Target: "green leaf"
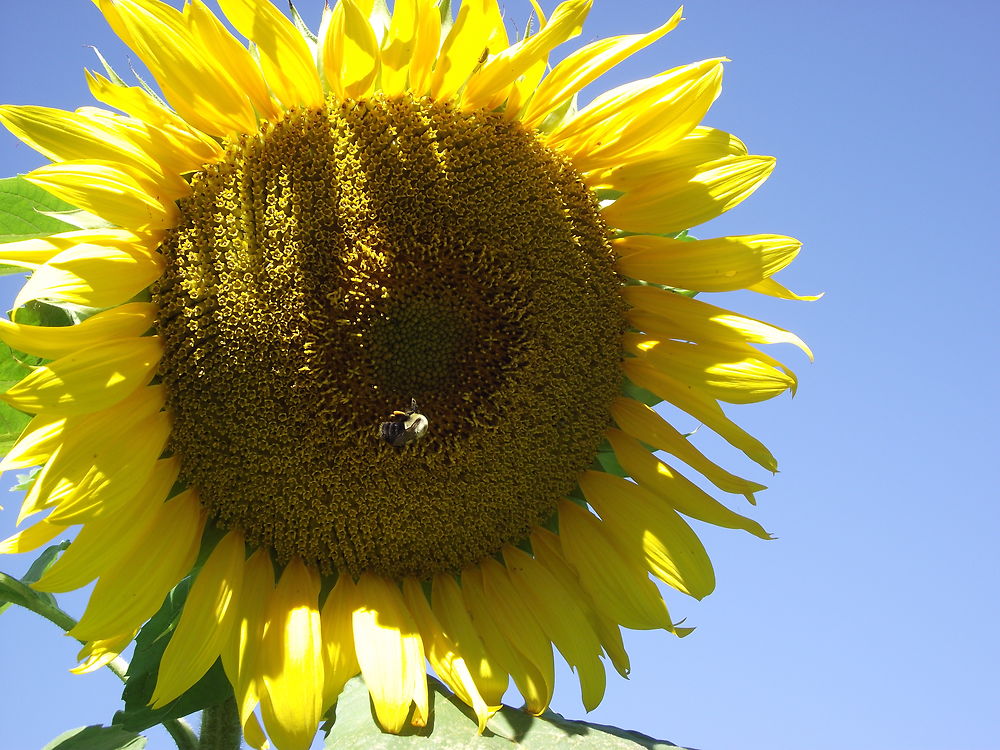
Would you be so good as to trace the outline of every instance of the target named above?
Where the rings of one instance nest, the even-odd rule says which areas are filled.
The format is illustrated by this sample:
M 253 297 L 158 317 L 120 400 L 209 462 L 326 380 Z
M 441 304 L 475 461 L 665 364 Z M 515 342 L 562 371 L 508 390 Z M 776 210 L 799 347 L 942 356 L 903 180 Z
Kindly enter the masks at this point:
M 397 736 L 382 733 L 375 721 L 367 690 L 363 682 L 356 678 L 348 683 L 337 704 L 335 719 L 323 745 L 329 750 L 393 750 L 407 747 L 424 750 L 459 748 L 511 748 L 517 746 L 530 750 L 577 748 L 581 750 L 665 750 L 678 746 L 635 732 L 631 732 L 608 726 L 568 720 L 550 711 L 537 718 L 516 709 L 505 707 L 489 722 L 484 736 L 477 736 L 477 726 L 473 712 L 436 680 L 429 678 L 431 717 L 426 728 L 410 728 L 407 733 Z
M 20 324 L 53 327 L 57 327 L 74 325 L 79 323 L 100 311 L 100 308 L 95 308 L 69 303 L 62 303 L 58 304 L 39 300 L 31 300 L 14 312 L 13 318 Z
M 147 745 L 147 738 L 114 726 L 91 725 L 67 731 L 44 746 L 43 750 L 142 750 Z
M 18 240 L 46 236 L 54 233 L 76 229 L 73 225 L 43 212 L 77 211 L 76 207 L 50 194 L 21 177 L 0 179 L 0 242 L 9 242 Z
M 182 610 L 192 580 L 189 576 L 171 591 L 161 608 L 141 630 L 136 638 L 135 650 L 127 672 L 127 682 L 123 692 L 125 710 L 117 712 L 112 723 L 129 731 L 138 732 L 171 719 L 176 719 L 221 703 L 233 695 L 232 689 L 218 660 L 200 680 L 181 696 L 158 709 L 151 708 L 148 704 L 155 687 L 161 658 Z
M 34 467 L 27 473 L 19 474 L 15 475 L 16 480 L 16 484 L 10 487 L 9 491 L 13 492 L 17 492 L 30 490 L 41 471 L 43 467 Z

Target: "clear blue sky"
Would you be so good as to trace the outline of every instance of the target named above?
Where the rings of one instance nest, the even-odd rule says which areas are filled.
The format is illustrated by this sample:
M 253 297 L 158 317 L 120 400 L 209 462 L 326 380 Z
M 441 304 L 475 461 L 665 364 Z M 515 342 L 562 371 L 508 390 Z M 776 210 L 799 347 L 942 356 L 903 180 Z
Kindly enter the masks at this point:
M 607 76 L 600 89 L 708 56 L 730 56 L 723 93 L 706 122 L 738 134 L 754 152 L 778 156 L 776 174 L 752 199 L 697 233 L 701 236 L 769 232 L 795 235 L 806 243 L 800 259 L 778 279 L 799 292 L 827 292 L 819 303 L 789 303 L 748 294 L 717 296 L 718 302 L 801 333 L 818 354 L 812 366 L 791 347 L 774 352 L 798 369 L 799 395 L 729 412 L 777 454 L 782 470 L 762 495 L 754 516 L 781 539 L 767 544 L 741 532 L 702 530 L 719 575 L 718 591 L 702 603 L 671 598 L 672 610 L 699 629 L 682 642 L 660 633 L 628 633 L 634 668 L 630 681 L 611 676 L 606 700 L 588 719 L 629 728 L 703 750 L 891 750 L 930 746 L 976 750 L 1000 749 L 1000 723 L 987 718 L 998 706 L 998 532 L 996 371 L 1000 368 L 996 313 L 998 267 L 996 234 L 998 105 L 996 97 L 998 6 L 985 0 L 836 2 L 691 0 L 680 29 Z M 32 750 L 67 728 L 110 720 L 120 689 L 110 672 L 80 678 L 68 674 L 77 647 L 47 622 L 13 609 L 0 616 L 4 680 L 0 681 L 0 748 Z M 123 63 L 128 55 L 86 0 L 3 1 L 0 101 L 71 108 L 90 103 L 81 68 L 97 65 L 88 44 Z M 598 0 L 582 40 L 648 30 L 668 17 L 673 4 L 635 0 Z M 4 132 L 0 137 L 0 176 L 27 171 L 43 160 Z M 576 686 L 564 672 L 553 708 L 573 718 L 584 717 Z M 703 431 L 695 439 L 734 469 L 753 470 Z M 18 498 L 1 500 L 0 535 L 11 533 Z M 0 559 L 0 570 L 20 575 L 30 561 L 27 557 Z M 508 18 L 525 19 L 529 3 L 507 0 Z M 301 0 L 302 11 L 315 26 L 321 1 Z M 64 606 L 78 616 L 82 599 L 67 595 Z M 151 750 L 172 747 L 165 735 L 157 734 Z M 8 305 L 15 287 L 5 282 L 1 292 Z

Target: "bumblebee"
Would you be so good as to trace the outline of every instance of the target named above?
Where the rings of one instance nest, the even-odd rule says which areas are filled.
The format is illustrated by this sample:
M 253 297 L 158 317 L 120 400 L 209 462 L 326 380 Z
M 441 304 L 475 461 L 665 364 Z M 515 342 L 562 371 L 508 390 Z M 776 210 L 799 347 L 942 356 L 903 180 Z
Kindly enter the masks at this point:
M 411 404 L 408 410 L 402 411 L 396 410 L 389 416 L 388 421 L 382 422 L 379 427 L 380 437 L 386 442 L 394 447 L 401 448 L 418 440 L 427 433 L 429 424 L 426 416 L 417 412 L 417 403 L 415 399 L 411 399 Z

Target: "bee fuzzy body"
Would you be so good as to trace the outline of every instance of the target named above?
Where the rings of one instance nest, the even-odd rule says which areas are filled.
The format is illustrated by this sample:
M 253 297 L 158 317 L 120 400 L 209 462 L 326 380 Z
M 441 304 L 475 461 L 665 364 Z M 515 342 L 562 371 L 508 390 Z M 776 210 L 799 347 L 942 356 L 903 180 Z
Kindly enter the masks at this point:
M 429 424 L 426 416 L 417 412 L 417 404 L 415 399 L 411 399 L 410 408 L 404 411 L 395 410 L 389 417 L 387 421 L 380 423 L 379 434 L 384 441 L 398 449 L 415 442 L 424 436 L 427 432 Z

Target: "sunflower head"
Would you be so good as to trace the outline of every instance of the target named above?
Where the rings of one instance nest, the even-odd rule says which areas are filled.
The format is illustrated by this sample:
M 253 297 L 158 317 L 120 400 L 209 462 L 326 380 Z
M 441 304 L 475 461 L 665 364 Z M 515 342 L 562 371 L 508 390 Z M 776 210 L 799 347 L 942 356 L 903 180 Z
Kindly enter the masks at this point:
M 795 389 L 794 374 L 755 344 L 803 343 L 792 333 L 693 298 L 696 293 L 747 290 L 801 300 L 770 277 L 798 253 L 798 241 L 770 233 L 693 241 L 685 231 L 739 204 L 770 174 L 773 158 L 751 155 L 738 138 L 699 124 L 720 91 L 723 58 L 705 60 L 613 89 L 579 109 L 576 94 L 606 71 L 675 28 L 680 10 L 653 32 L 592 41 L 550 67 L 549 53 L 580 31 L 591 0 L 565 0 L 521 38 L 510 38 L 496 0 L 463 0 L 455 17 L 436 0 L 339 0 L 312 36 L 264 0 L 220 0 L 226 19 L 251 43 L 250 50 L 199 0 L 178 9 L 159 0 L 95 0 L 111 27 L 148 67 L 161 92 L 88 71 L 91 92 L 105 107 L 67 112 L 31 106 L 2 106 L 0 122 L 52 161 L 26 178 L 106 224 L 0 246 L 0 261 L 32 271 L 0 338 L 44 363 L 0 397 L 33 417 L 0 469 L 42 466 L 20 512 L 33 523 L 0 545 L 2 552 L 27 551 L 76 526 L 74 543 L 34 586 L 60 592 L 98 580 L 74 635 L 85 642 L 82 671 L 104 665 L 126 646 L 181 582 L 188 592 L 176 615 L 150 701 L 155 708 L 179 698 L 220 659 L 250 744 L 304 749 L 349 678 L 364 676 L 380 726 L 393 733 L 429 720 L 425 663 L 475 712 L 482 732 L 512 680 L 532 714 L 544 712 L 553 694 L 553 645 L 578 673 L 585 707 L 595 708 L 605 691 L 605 659 L 624 675 L 630 670 L 619 628 L 662 629 L 682 636 L 650 575 L 696 599 L 714 589 L 713 566 L 685 517 L 770 538 L 760 525 L 718 501 L 675 468 L 683 463 L 722 492 L 749 497 L 764 487 L 720 468 L 651 407 L 668 401 L 770 471 L 777 463 L 764 446 L 729 419 L 719 403 L 752 403 Z M 76 325 L 52 329 L 18 322 L 17 309 L 33 300 L 86 306 L 91 314 Z

